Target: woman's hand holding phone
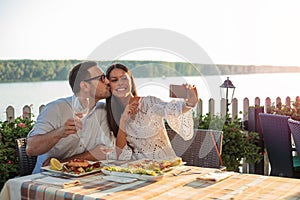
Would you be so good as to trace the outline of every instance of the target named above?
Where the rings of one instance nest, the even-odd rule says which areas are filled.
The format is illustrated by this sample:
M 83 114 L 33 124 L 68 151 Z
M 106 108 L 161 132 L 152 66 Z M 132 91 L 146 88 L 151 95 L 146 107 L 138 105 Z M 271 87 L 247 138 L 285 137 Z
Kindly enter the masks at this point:
M 189 84 L 177 85 L 172 85 L 171 83 L 170 88 L 170 97 L 175 98 L 181 98 L 185 99 L 186 105 L 190 107 L 193 107 L 197 104 L 198 100 L 198 96 L 197 89 L 193 84 L 193 86 Z
M 187 88 L 187 98 L 185 100 L 187 106 L 191 107 L 195 107 L 198 102 L 198 96 L 197 89 L 194 85 L 192 86 L 188 84 L 186 84 Z

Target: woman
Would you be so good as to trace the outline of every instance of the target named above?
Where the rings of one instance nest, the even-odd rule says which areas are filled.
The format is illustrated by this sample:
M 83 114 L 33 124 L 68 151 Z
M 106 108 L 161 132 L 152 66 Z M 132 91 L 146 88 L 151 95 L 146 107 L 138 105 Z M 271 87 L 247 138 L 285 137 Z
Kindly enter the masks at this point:
M 125 159 L 165 159 L 177 157 L 171 145 L 165 128 L 164 119 L 166 119 L 171 128 L 179 134 L 186 140 L 191 139 L 193 135 L 193 121 L 191 109 L 198 103 L 198 97 L 196 89 L 186 84 L 190 98 L 185 101 L 177 101 L 165 102 L 158 98 L 153 96 L 141 97 L 137 96 L 136 89 L 132 75 L 129 69 L 125 66 L 121 64 L 113 64 L 107 69 L 106 76 L 109 79 L 112 96 L 106 99 L 108 121 L 110 128 L 117 138 L 116 144 L 122 151 L 120 158 Z

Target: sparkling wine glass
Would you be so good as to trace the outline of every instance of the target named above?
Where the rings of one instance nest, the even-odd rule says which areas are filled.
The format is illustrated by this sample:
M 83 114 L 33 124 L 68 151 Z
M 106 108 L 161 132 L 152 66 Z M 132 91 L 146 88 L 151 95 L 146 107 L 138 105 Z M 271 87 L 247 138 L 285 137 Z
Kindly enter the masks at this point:
M 89 98 L 81 97 L 74 96 L 72 99 L 72 103 L 74 118 L 78 118 L 82 119 L 88 114 L 89 110 Z
M 100 150 L 105 154 L 106 158 L 106 162 L 107 166 L 109 162 L 108 159 L 109 155 L 115 150 L 115 140 L 113 136 L 113 135 L 112 131 L 111 134 L 110 138 L 111 138 L 110 142 L 107 143 L 100 146 Z

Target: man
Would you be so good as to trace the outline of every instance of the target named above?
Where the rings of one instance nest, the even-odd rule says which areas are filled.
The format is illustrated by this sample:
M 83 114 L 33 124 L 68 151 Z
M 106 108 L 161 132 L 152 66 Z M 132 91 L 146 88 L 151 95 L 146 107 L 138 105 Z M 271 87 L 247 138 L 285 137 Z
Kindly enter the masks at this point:
M 54 157 L 63 162 L 73 159 L 99 160 L 105 158 L 105 154 L 100 151 L 100 146 L 112 141 L 112 138 L 107 123 L 106 112 L 104 103 L 98 101 L 110 96 L 108 81 L 96 62 L 88 61 L 75 65 L 69 75 L 69 83 L 72 89 L 74 96 L 59 99 L 47 104 L 39 115 L 33 128 L 28 135 L 26 151 L 29 156 L 34 156 L 38 155 L 37 163 L 32 173 L 39 173 L 42 165 L 49 164 L 50 157 Z M 83 118 L 77 118 L 83 116 L 76 116 L 72 108 L 72 100 L 75 96 L 89 99 L 89 113 Z

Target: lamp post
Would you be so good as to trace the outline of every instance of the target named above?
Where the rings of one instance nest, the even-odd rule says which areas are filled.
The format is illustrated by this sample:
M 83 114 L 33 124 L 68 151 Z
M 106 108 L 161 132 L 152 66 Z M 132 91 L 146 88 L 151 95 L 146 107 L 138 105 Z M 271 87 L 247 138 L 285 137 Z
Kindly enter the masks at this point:
M 229 110 L 229 106 L 232 102 L 235 89 L 235 87 L 232 83 L 230 79 L 229 81 L 229 77 L 227 77 L 227 81 L 226 79 L 223 84 L 219 87 L 222 88 L 226 88 L 226 115 L 227 115 Z M 228 97 L 229 89 L 233 89 L 230 103 L 229 104 Z

